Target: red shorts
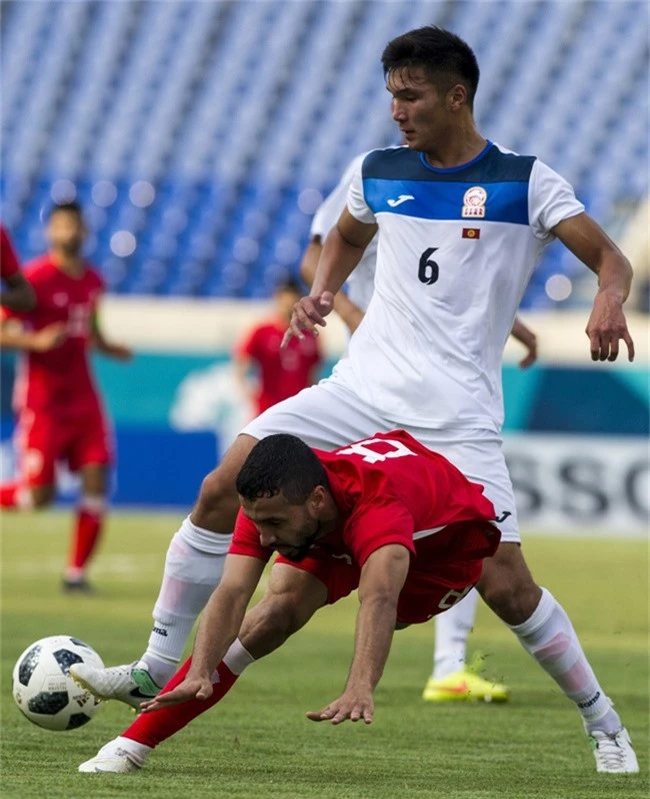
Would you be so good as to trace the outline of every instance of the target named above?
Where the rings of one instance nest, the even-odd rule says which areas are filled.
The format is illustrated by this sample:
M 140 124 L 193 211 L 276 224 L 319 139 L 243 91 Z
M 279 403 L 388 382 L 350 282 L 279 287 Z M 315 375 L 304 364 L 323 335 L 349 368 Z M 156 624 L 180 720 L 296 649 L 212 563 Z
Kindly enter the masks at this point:
M 397 621 L 403 624 L 422 623 L 449 608 L 465 596 L 480 578 L 484 558 L 492 556 L 499 545 L 500 533 L 496 527 L 486 522 L 462 522 L 450 525 L 438 532 L 416 542 L 417 554 L 411 557 L 411 562 L 405 583 L 400 594 L 397 611 Z M 276 562 L 280 562 L 308 572 L 325 584 L 328 590 L 328 604 L 332 604 L 348 595 L 359 586 L 360 570 L 348 556 L 333 557 L 324 552 L 316 556 L 307 558 L 297 563 L 278 555 Z
M 83 466 L 93 464 L 110 464 L 112 460 L 112 442 L 110 428 L 100 406 L 90 406 L 72 415 L 26 409 L 20 412 L 15 437 L 18 452 L 20 481 L 29 486 L 52 485 L 55 481 L 55 465 L 57 461 L 65 461 L 72 472 L 79 471 Z

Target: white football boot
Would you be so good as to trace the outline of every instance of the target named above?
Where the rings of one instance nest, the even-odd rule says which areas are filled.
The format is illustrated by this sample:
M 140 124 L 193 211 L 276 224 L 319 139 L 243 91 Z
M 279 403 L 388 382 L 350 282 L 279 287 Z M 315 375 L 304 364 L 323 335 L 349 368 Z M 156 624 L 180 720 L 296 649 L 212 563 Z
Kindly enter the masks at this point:
M 113 699 L 127 704 L 139 712 L 142 703 L 155 697 L 161 689 L 154 681 L 151 676 L 147 665 L 144 661 L 137 661 L 130 664 L 106 668 L 96 668 L 83 663 L 73 664 L 70 668 L 70 674 L 79 685 L 87 690 L 99 700 L 109 700 Z
M 96 756 L 80 765 L 77 771 L 85 773 L 118 773 L 123 774 L 137 772 L 142 768 L 148 756 L 153 749 L 123 737 L 118 737 L 105 745 L 100 749 Z
M 623 726 L 617 733 L 609 733 L 599 730 L 593 730 L 589 735 L 589 739 L 597 765 L 597 772 L 601 773 L 622 774 L 639 773 L 639 767 L 629 734 Z

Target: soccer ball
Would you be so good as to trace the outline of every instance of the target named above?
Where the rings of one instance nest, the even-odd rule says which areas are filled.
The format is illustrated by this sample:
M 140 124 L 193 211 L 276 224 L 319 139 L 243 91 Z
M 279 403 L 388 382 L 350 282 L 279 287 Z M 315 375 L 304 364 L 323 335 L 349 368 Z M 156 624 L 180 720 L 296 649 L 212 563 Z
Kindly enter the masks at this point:
M 13 697 L 18 707 L 28 720 L 45 729 L 59 731 L 75 729 L 84 725 L 93 718 L 101 703 L 87 691 L 76 684 L 69 673 L 70 665 L 77 663 L 86 663 L 94 667 L 103 668 L 103 661 L 92 648 L 81 640 L 67 636 L 51 636 L 31 644 L 19 657 L 13 671 Z

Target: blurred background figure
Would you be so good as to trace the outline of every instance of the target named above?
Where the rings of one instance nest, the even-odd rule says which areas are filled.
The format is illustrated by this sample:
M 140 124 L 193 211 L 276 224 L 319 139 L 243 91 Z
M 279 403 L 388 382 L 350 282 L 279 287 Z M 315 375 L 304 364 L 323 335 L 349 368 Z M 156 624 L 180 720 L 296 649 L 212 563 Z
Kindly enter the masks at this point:
M 18 417 L 16 437 L 20 473 L 16 480 L 0 485 L 0 506 L 4 508 L 44 507 L 54 499 L 56 487 L 55 467 L 58 460 L 66 460 L 71 471 L 80 473 L 82 488 L 63 585 L 65 590 L 86 592 L 90 589 L 85 570 L 100 537 L 108 487 L 108 469 L 113 457 L 110 427 L 96 386 L 89 360 L 89 351 L 93 349 L 119 360 L 127 360 L 132 356 L 128 348 L 110 343 L 104 338 L 98 320 L 98 302 L 105 285 L 98 272 L 83 258 L 82 249 L 86 231 L 80 206 L 74 202 L 53 207 L 47 225 L 48 253 L 27 265 L 25 274 L 36 297 L 36 308 L 20 313 L 4 308 L 0 338 L 1 346 L 22 351 L 21 376 L 15 387 L 15 407 Z
M 291 317 L 294 305 L 304 293 L 297 281 L 289 280 L 278 285 L 274 293 L 274 308 L 272 317 L 256 325 L 246 333 L 233 354 L 238 382 L 244 394 L 254 406 L 256 416 L 268 408 L 310 386 L 315 383 L 322 365 L 322 354 L 318 338 L 308 334 L 301 340 L 294 338 L 284 350 L 280 346 Z
M 0 306 L 16 311 L 26 311 L 32 309 L 35 303 L 35 296 L 31 287 L 22 274 L 18 257 L 11 241 L 4 227 L 0 223 L 0 276 L 2 283 L 0 290 Z

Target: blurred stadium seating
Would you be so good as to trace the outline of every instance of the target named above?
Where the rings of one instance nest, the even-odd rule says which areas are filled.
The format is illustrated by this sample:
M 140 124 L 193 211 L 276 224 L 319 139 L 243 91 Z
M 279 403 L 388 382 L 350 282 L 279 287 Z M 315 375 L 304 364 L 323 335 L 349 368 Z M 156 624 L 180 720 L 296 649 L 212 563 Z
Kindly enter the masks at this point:
M 645 2 L 360 2 L 88 2 L 24 2 L 5 0 L 2 5 L 2 215 L 25 259 L 42 250 L 41 213 L 49 203 L 76 197 L 85 206 L 92 231 L 88 254 L 104 271 L 111 290 L 116 293 L 257 298 L 267 296 L 280 275 L 296 271 L 314 210 L 355 153 L 397 141 L 378 58 L 386 42 L 397 33 L 422 24 L 435 23 L 460 33 L 475 49 L 483 71 L 476 109 L 480 129 L 490 138 L 516 150 L 537 154 L 573 182 L 581 199 L 601 223 L 610 223 L 617 209 L 633 207 L 648 191 L 648 53 L 647 6 Z M 582 269 L 562 248 L 549 247 L 523 303 L 536 308 L 554 305 L 545 288 L 550 276 Z

